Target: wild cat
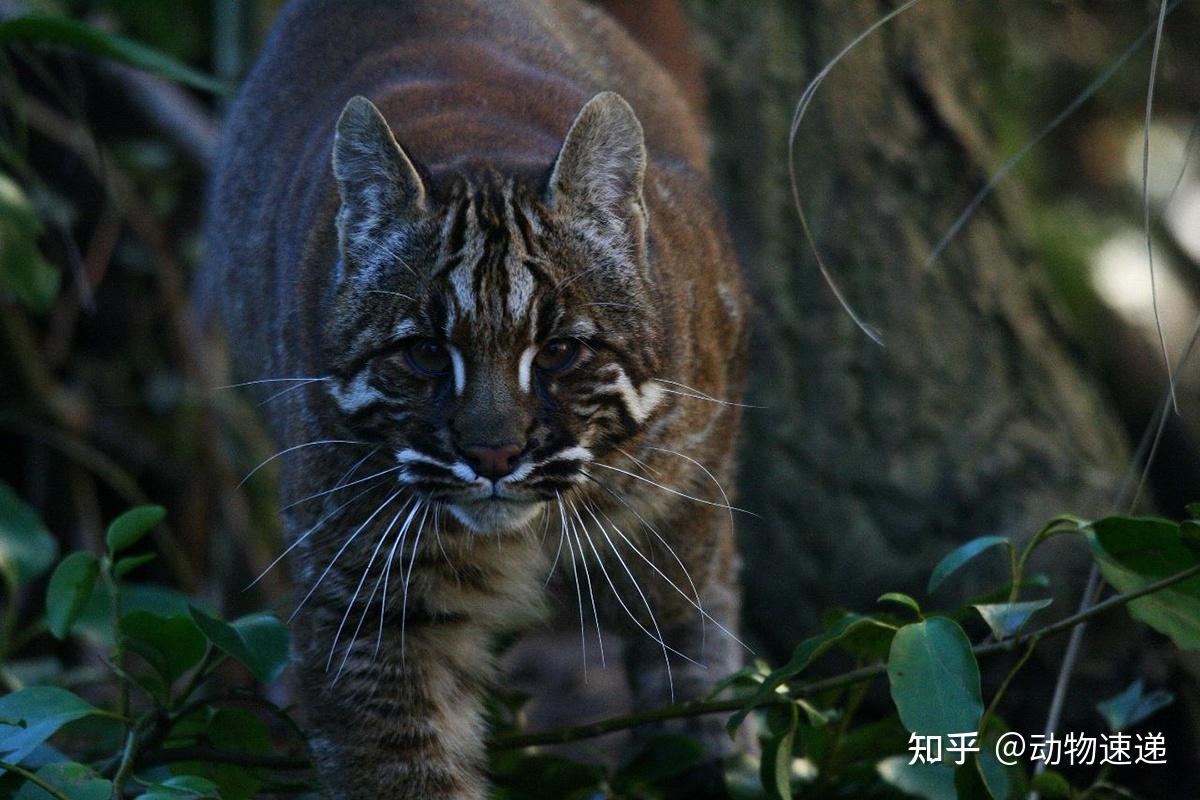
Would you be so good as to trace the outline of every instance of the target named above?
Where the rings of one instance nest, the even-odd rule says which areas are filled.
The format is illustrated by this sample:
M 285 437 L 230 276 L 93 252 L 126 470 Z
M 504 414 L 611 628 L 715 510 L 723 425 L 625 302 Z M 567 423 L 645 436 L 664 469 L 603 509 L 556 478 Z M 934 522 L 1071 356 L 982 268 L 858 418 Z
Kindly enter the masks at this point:
M 220 315 L 238 379 L 270 382 L 269 424 L 281 450 L 283 516 L 299 611 L 293 619 L 294 656 L 319 766 L 333 795 L 346 798 L 482 798 L 486 792 L 483 695 L 495 678 L 494 639 L 543 616 L 547 574 L 556 572 L 592 643 L 604 624 L 631 634 L 625 655 L 635 699 L 643 707 L 695 696 L 737 665 L 735 552 L 729 495 L 746 341 L 747 302 L 738 265 L 711 192 L 701 128 L 670 77 L 603 11 L 585 3 L 542 0 L 462 0 L 431 2 L 293 0 L 285 9 L 227 117 L 209 206 L 202 290 Z

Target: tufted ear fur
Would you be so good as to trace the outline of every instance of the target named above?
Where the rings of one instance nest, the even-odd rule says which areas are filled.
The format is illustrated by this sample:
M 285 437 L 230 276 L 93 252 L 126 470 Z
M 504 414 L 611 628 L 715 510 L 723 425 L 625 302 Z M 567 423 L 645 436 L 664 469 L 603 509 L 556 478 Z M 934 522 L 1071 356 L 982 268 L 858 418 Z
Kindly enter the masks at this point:
M 613 92 L 601 92 L 586 103 L 573 122 L 554 165 L 547 189 L 547 200 L 551 208 L 588 215 L 605 230 L 623 237 L 643 235 L 646 223 L 643 187 L 646 159 L 642 127 L 634 111 L 621 96 Z
M 346 105 L 337 122 L 332 161 L 341 200 L 337 221 L 339 240 L 344 258 L 354 267 L 371 267 L 376 255 L 403 226 L 420 218 L 427 209 L 426 189 L 417 168 L 399 144 L 378 108 L 365 97 L 355 96 Z

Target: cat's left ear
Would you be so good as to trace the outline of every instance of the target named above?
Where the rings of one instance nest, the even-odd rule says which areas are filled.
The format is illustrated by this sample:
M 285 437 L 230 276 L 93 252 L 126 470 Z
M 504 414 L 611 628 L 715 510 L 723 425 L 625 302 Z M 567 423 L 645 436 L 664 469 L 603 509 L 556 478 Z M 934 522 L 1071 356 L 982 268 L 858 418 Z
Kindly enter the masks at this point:
M 606 227 L 618 227 L 640 236 L 644 231 L 646 213 L 643 195 L 646 154 L 642 127 L 634 111 L 621 96 L 613 92 L 602 92 L 586 103 L 573 122 L 554 165 L 547 189 L 547 201 L 551 208 L 590 215 Z
M 369 99 L 357 95 L 347 103 L 337 122 L 332 161 L 341 200 L 337 221 L 340 242 L 344 252 L 353 262 L 378 250 L 378 242 L 372 240 L 385 232 L 388 226 L 415 222 L 427 212 L 427 192 L 419 171 L 396 139 L 382 114 Z

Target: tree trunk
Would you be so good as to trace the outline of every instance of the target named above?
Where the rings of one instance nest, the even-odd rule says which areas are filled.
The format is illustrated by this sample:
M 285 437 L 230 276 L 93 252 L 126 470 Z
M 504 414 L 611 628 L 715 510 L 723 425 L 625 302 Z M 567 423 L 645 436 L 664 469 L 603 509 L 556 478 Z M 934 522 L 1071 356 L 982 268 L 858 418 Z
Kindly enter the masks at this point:
M 820 90 L 796 140 L 796 171 L 817 246 L 856 309 L 885 336 L 883 349 L 858 330 L 822 279 L 805 241 L 792 204 L 787 173 L 787 135 L 793 109 L 806 84 L 828 59 L 893 5 L 880 3 L 696 0 L 689 5 L 702 36 L 717 166 L 734 234 L 759 303 L 748 401 L 766 407 L 745 412 L 739 504 L 762 516 L 741 520 L 748 630 L 775 659 L 819 628 L 819 615 L 830 606 L 872 610 L 880 593 L 899 589 L 922 596 L 930 569 L 953 546 L 977 535 L 1002 533 L 1023 541 L 1056 512 L 1098 515 L 1107 512 L 1129 454 L 1113 412 L 1099 393 L 1044 289 L 1039 263 L 1024 239 L 1021 202 L 1009 192 L 990 199 L 934 265 L 924 266 L 931 249 L 1001 158 L 990 149 L 987 108 L 975 51 L 994 26 L 992 4 L 919 4 L 867 39 L 836 67 Z M 1065 556 L 1072 544 L 1050 544 L 1056 591 L 1064 608 L 1077 601 L 1086 560 Z M 944 606 L 964 599 L 972 581 L 958 577 L 939 599 Z M 999 556 L 990 577 L 1003 575 Z

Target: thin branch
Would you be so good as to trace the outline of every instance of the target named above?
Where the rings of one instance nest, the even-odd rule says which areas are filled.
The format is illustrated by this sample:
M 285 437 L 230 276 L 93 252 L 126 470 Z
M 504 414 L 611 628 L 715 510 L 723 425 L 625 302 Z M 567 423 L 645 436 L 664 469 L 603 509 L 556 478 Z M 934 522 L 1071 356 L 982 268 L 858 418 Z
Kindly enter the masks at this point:
M 195 761 L 225 764 L 250 768 L 258 768 L 287 771 L 299 771 L 311 769 L 313 765 L 309 759 L 297 756 L 246 753 L 239 751 L 203 746 L 190 746 L 186 747 L 175 747 L 144 752 L 136 761 L 139 769 L 181 762 Z

